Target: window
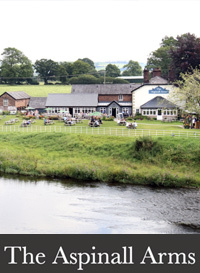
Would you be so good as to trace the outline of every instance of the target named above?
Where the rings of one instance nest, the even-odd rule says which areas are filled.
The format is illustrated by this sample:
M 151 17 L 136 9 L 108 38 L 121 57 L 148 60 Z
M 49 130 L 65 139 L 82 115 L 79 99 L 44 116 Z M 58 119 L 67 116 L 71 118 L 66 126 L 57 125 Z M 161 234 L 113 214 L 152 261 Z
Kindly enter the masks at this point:
M 123 101 L 123 95 L 119 95 L 118 98 L 119 101 Z
M 122 110 L 123 113 L 128 114 L 129 114 L 129 109 L 125 107 L 123 107 Z M 118 109 L 118 108 L 117 107 L 117 109 Z
M 157 113 L 157 111 L 155 110 L 149 109 L 144 110 L 142 111 L 142 115 L 149 115 L 150 116 L 158 114 Z
M 100 110 L 101 113 L 106 113 L 106 108 L 105 107 L 101 107 Z
M 3 106 L 8 106 L 8 99 L 4 99 L 3 102 Z

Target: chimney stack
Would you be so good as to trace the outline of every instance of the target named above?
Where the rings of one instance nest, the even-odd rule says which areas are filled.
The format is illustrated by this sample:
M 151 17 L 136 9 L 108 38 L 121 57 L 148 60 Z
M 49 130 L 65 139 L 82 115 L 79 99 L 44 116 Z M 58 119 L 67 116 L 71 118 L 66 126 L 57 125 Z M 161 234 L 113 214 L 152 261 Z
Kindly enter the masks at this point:
M 168 81 L 173 83 L 175 79 L 175 73 L 173 68 L 169 67 L 168 80 Z
M 145 68 L 143 72 L 144 74 L 144 83 L 149 83 L 149 70 Z
M 157 76 L 161 77 L 161 69 L 159 68 L 154 68 L 152 72 L 152 78 Z

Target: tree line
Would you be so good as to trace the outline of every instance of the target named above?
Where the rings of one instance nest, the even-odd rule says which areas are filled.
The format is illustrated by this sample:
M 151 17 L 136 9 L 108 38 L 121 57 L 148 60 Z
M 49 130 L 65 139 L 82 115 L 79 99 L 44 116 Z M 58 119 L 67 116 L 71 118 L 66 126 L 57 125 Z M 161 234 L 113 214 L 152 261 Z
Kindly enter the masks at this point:
M 142 75 L 142 68 L 137 61 L 130 60 L 123 68 L 123 72 L 114 64 L 108 64 L 105 68 L 105 70 L 96 70 L 94 62 L 88 58 L 79 59 L 74 62 L 69 62 L 65 61 L 61 62 L 56 62 L 50 59 L 43 59 L 37 60 L 34 64 L 18 49 L 9 47 L 4 49 L 0 66 L 0 84 L 20 84 L 24 83 L 33 84 L 38 84 L 40 80 L 43 80 L 45 84 L 51 84 L 52 81 L 63 84 L 79 84 L 100 83 L 127 83 L 129 82 L 115 77 L 121 76 L 135 76 Z M 200 60 L 200 39 L 193 34 L 185 33 L 175 38 L 171 36 L 165 36 L 162 40 L 159 48 L 149 54 L 146 67 L 150 71 L 156 68 L 161 68 L 162 77 L 168 79 L 169 77 L 169 70 L 172 72 L 173 78 L 171 78 L 174 82 L 181 79 L 183 73 L 191 73 L 195 69 L 199 70 Z
M 116 65 L 112 64 L 108 64 L 104 70 L 97 71 L 94 63 L 91 59 L 87 58 L 79 59 L 74 62 L 56 62 L 50 59 L 43 59 L 37 60 L 33 65 L 27 56 L 25 56 L 19 49 L 8 47 L 10 48 L 5 48 L 2 54 L 3 57 L 1 61 L 0 70 L 0 84 L 20 84 L 24 83 L 33 84 L 39 84 L 39 80 L 43 80 L 45 84 L 51 84 L 52 81 L 63 84 L 82 84 L 110 82 L 113 83 L 128 83 L 127 81 L 120 79 L 115 78 L 121 75 L 142 75 L 142 68 L 139 63 L 131 60 L 123 67 L 124 71 L 121 73 L 120 69 Z

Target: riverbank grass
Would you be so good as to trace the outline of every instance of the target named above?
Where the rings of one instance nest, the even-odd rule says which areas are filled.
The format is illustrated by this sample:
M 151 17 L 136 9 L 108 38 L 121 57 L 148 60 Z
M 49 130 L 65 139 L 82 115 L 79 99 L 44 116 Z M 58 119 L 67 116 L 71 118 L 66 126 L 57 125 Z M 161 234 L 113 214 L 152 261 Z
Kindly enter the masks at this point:
M 20 133 L 11 134 L 2 133 L 0 136 L 1 141 L 0 154 L 0 171 L 4 173 L 51 177 L 64 178 L 73 178 L 83 180 L 113 182 L 174 187 L 200 187 L 199 165 L 200 161 L 200 145 L 198 140 L 183 138 L 179 139 L 163 137 L 154 139 L 150 138 L 129 138 L 109 136 L 95 136 L 74 134 L 56 133 L 51 133 L 28 133 L 24 134 Z

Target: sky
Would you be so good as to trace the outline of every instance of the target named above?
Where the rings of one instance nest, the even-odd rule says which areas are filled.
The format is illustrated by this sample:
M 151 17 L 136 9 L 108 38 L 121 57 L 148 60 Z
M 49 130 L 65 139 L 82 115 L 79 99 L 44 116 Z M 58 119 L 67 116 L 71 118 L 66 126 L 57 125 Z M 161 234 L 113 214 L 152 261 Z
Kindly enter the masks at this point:
M 125 0 L 88 1 L 84 0 L 63 0 L 59 1 L 39 0 L 26 1 L 10 0 L 4 1 L 0 0 L 0 24 L 1 28 L 0 33 L 0 54 L 3 53 L 4 48 L 10 47 L 14 47 L 22 51 L 33 63 L 37 60 L 44 58 L 56 61 L 68 61 L 73 62 L 80 58 L 89 58 L 95 62 L 106 61 L 112 62 L 119 61 L 127 61 L 132 60 L 141 63 L 146 63 L 148 57 L 151 52 L 159 48 L 162 38 L 166 36 L 173 36 L 174 38 L 188 32 L 200 37 L 199 17 L 200 1 L 196 0 Z

